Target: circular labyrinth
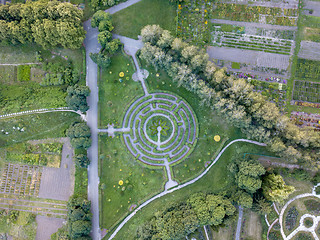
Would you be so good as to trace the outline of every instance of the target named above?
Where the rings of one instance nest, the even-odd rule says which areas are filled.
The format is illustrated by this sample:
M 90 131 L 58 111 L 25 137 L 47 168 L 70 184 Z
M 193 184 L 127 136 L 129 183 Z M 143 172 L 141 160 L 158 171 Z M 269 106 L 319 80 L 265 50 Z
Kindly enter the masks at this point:
M 130 131 L 123 134 L 123 139 L 129 151 L 134 155 L 136 159 L 150 165 L 159 166 L 169 163 L 170 164 L 175 163 L 187 157 L 192 151 L 196 145 L 198 133 L 198 125 L 196 116 L 189 104 L 181 98 L 171 93 L 165 93 L 154 93 L 141 97 L 133 102 L 133 104 L 128 108 L 124 117 L 123 128 L 130 129 Z

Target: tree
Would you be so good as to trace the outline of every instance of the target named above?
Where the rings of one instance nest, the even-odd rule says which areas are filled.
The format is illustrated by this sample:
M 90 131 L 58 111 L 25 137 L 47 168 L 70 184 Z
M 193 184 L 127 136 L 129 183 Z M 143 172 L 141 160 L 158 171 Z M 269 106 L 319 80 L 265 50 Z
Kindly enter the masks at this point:
M 112 37 L 112 36 L 111 32 L 107 31 L 103 31 L 99 33 L 98 36 L 98 42 L 101 44 L 102 48 L 105 48 L 106 44 L 111 41 Z
M 109 56 L 102 53 L 90 53 L 90 57 L 94 63 L 95 62 L 99 67 L 104 68 L 106 68 L 110 66 L 111 62 L 111 58 Z
M 77 149 L 82 148 L 86 149 L 90 147 L 91 145 L 91 137 L 90 139 L 91 134 L 90 129 L 86 124 L 87 123 L 76 123 L 72 125 L 71 125 L 67 131 L 67 135 L 70 139 L 71 145 L 75 148 Z
M 261 215 L 265 215 L 270 213 L 272 210 L 272 203 L 268 201 L 264 198 L 261 198 L 257 199 L 255 204 L 254 206 L 254 210 L 255 210 L 261 214 Z
M 89 235 L 89 234 L 91 230 L 91 223 L 89 221 L 79 220 L 78 221 L 72 222 L 71 225 L 71 230 L 70 235 L 72 239 L 78 238 L 84 236 Z
M 77 85 L 71 86 L 69 86 L 67 90 L 68 95 L 66 97 L 66 102 L 69 108 L 76 111 L 80 110 L 82 112 L 86 112 L 89 108 L 88 104 L 87 103 L 87 97 L 89 96 L 90 92 L 90 91 L 89 87 L 75 84 Z
M 92 16 L 91 21 L 91 26 L 94 28 L 98 27 L 101 21 L 111 21 L 112 19 L 112 17 L 110 13 L 105 12 L 101 10 L 98 11 Z
M 274 202 L 278 202 L 281 203 L 286 199 L 287 199 L 289 195 L 295 191 L 295 187 L 286 185 L 281 175 L 269 174 L 263 178 L 263 182 L 262 186 L 263 194 L 267 200 Z
M 239 205 L 240 205 L 245 208 L 252 208 L 253 200 L 252 196 L 248 193 L 242 190 L 238 190 L 233 196 L 233 200 Z
M 74 159 L 77 166 L 81 167 L 82 168 L 87 168 L 90 163 L 90 161 L 88 157 L 86 156 L 88 155 L 81 154 L 77 154 L 79 155 L 75 155 Z

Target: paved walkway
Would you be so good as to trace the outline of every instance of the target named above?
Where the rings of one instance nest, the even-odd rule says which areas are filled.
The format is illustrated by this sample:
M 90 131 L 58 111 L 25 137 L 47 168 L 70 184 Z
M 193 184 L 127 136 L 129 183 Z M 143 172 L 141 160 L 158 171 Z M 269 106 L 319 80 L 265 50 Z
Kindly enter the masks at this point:
M 174 188 L 167 190 L 164 191 L 146 201 L 139 206 L 129 215 L 120 223 L 116 229 L 112 234 L 109 239 L 109 240 L 113 239 L 116 235 L 129 220 L 141 209 L 146 206 L 150 203 L 159 198 L 190 185 L 194 183 L 200 179 L 210 171 L 210 170 L 219 159 L 224 152 L 228 147 L 234 143 L 239 142 L 245 142 L 250 143 L 261 146 L 266 146 L 266 144 L 255 141 L 244 139 L 237 139 L 232 141 L 224 147 L 207 169 L 197 177 L 183 184 L 179 185 Z
M 0 119 L 3 119 L 17 116 L 33 114 L 45 113 L 54 112 L 63 112 L 61 111 L 73 112 L 79 114 L 84 121 L 86 121 L 86 115 L 84 114 L 80 111 L 76 111 L 72 110 L 67 107 L 61 107 L 59 108 L 47 108 L 31 110 L 14 113 L 7 114 L 1 115 L 0 114 Z
M 269 30 L 297 30 L 297 27 L 295 26 L 285 26 L 268 24 L 251 22 L 246 22 L 236 21 L 221 19 L 213 19 L 209 20 L 213 23 L 222 24 L 227 24 L 241 26 L 246 27 L 250 27 L 261 28 Z
M 86 85 L 89 86 L 91 93 L 88 99 L 89 110 L 87 112 L 87 123 L 91 130 L 92 145 L 88 150 L 88 156 L 91 162 L 88 168 L 88 198 L 91 202 L 92 222 L 92 229 L 91 233 L 92 239 L 97 240 L 101 240 L 101 233 L 99 223 L 99 191 L 98 187 L 100 182 L 98 172 L 98 102 L 99 98 L 98 94 L 97 73 L 98 69 L 96 64 L 92 61 L 89 55 L 91 53 L 96 53 L 100 51 L 101 47 L 97 40 L 98 31 L 97 28 L 91 28 L 91 20 L 89 20 L 84 23 L 84 28 L 87 32 L 86 37 L 84 41 L 84 45 L 86 50 L 86 62 L 87 70 L 86 81 Z M 140 1 L 141 0 L 128 0 L 128 1 L 117 5 L 106 10 L 108 12 L 112 14 L 128 7 Z
M 239 214 L 238 218 L 237 227 L 236 231 L 235 240 L 240 240 L 241 231 L 242 223 L 243 213 L 243 209 L 240 205 L 239 207 Z

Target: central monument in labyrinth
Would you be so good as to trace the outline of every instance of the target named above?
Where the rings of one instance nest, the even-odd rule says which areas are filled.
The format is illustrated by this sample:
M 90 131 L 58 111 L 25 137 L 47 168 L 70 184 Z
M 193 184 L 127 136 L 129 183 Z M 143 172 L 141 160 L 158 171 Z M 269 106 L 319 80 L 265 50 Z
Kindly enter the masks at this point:
M 135 158 L 146 164 L 154 166 L 166 166 L 175 163 L 184 159 L 192 152 L 197 143 L 198 131 L 198 124 L 196 116 L 189 104 L 184 100 L 176 95 L 166 92 L 157 92 L 142 96 L 133 102 L 127 110 L 124 117 L 122 129 L 130 130 L 123 133 L 123 139 L 128 149 Z

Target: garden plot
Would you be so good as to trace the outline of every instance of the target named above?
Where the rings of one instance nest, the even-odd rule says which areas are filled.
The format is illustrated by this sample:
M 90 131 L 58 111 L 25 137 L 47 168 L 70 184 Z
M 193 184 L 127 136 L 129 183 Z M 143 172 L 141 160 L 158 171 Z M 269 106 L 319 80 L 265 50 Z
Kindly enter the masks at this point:
M 225 19 L 233 20 L 234 21 L 255 22 L 267 24 L 271 24 L 287 26 L 296 26 L 297 22 L 298 14 L 298 10 L 291 8 L 288 9 L 284 8 L 284 9 L 277 7 L 272 8 L 260 6 L 251 6 L 239 4 L 230 4 L 218 2 L 215 6 L 215 8 L 212 14 L 214 18 Z
M 315 60 L 320 60 L 320 43 L 313 42 L 307 41 L 301 41 L 300 50 L 298 54 L 298 57 L 301 58 Z
M 307 102 L 320 103 L 320 83 L 314 82 L 303 81 L 295 80 L 294 83 L 293 100 L 303 101 Z
M 42 172 L 42 167 L 15 164 L 7 163 L 5 165 L 1 175 L 0 189 L 0 193 L 7 194 L 12 194 L 22 196 L 38 196 L 39 192 L 40 180 Z
M 259 51 L 247 50 L 223 47 L 213 47 L 211 46 L 207 48 L 207 52 L 209 55 L 210 59 L 216 59 L 242 63 L 251 64 L 259 67 L 274 68 L 286 70 L 289 66 L 289 62 L 290 56 L 281 54 L 269 53 Z
M 260 51 L 279 54 L 290 55 L 293 51 L 294 44 L 292 40 L 269 38 L 253 35 L 243 34 L 228 32 L 221 32 L 218 27 L 216 31 L 213 32 L 212 40 L 213 46 L 229 47 L 242 49 Z
M 320 2 L 314 1 L 304 1 L 304 5 L 305 3 L 303 14 L 313 16 L 320 17 Z
M 320 115 L 318 114 L 310 114 L 302 112 L 300 112 L 292 111 L 291 114 L 290 118 L 296 125 L 301 126 L 308 126 L 313 127 L 316 129 L 320 130 Z
M 298 59 L 296 75 L 296 77 L 300 79 L 311 80 L 315 82 L 320 82 L 319 77 L 320 79 L 320 61 L 317 61 L 305 59 Z
M 288 0 L 290 1 L 282 0 L 263 1 L 258 1 L 240 0 L 225 0 L 221 2 L 227 3 L 242 4 L 250 6 L 259 6 L 273 8 L 277 7 L 285 9 L 294 8 L 292 9 L 297 9 L 299 1 L 295 0 Z
M 209 14 L 210 14 L 212 7 L 212 3 L 205 0 L 194 0 L 190 1 L 186 1 L 178 5 L 177 16 L 177 36 L 187 41 L 189 41 L 196 45 L 203 45 L 209 42 L 210 37 L 210 33 L 208 29 Z

